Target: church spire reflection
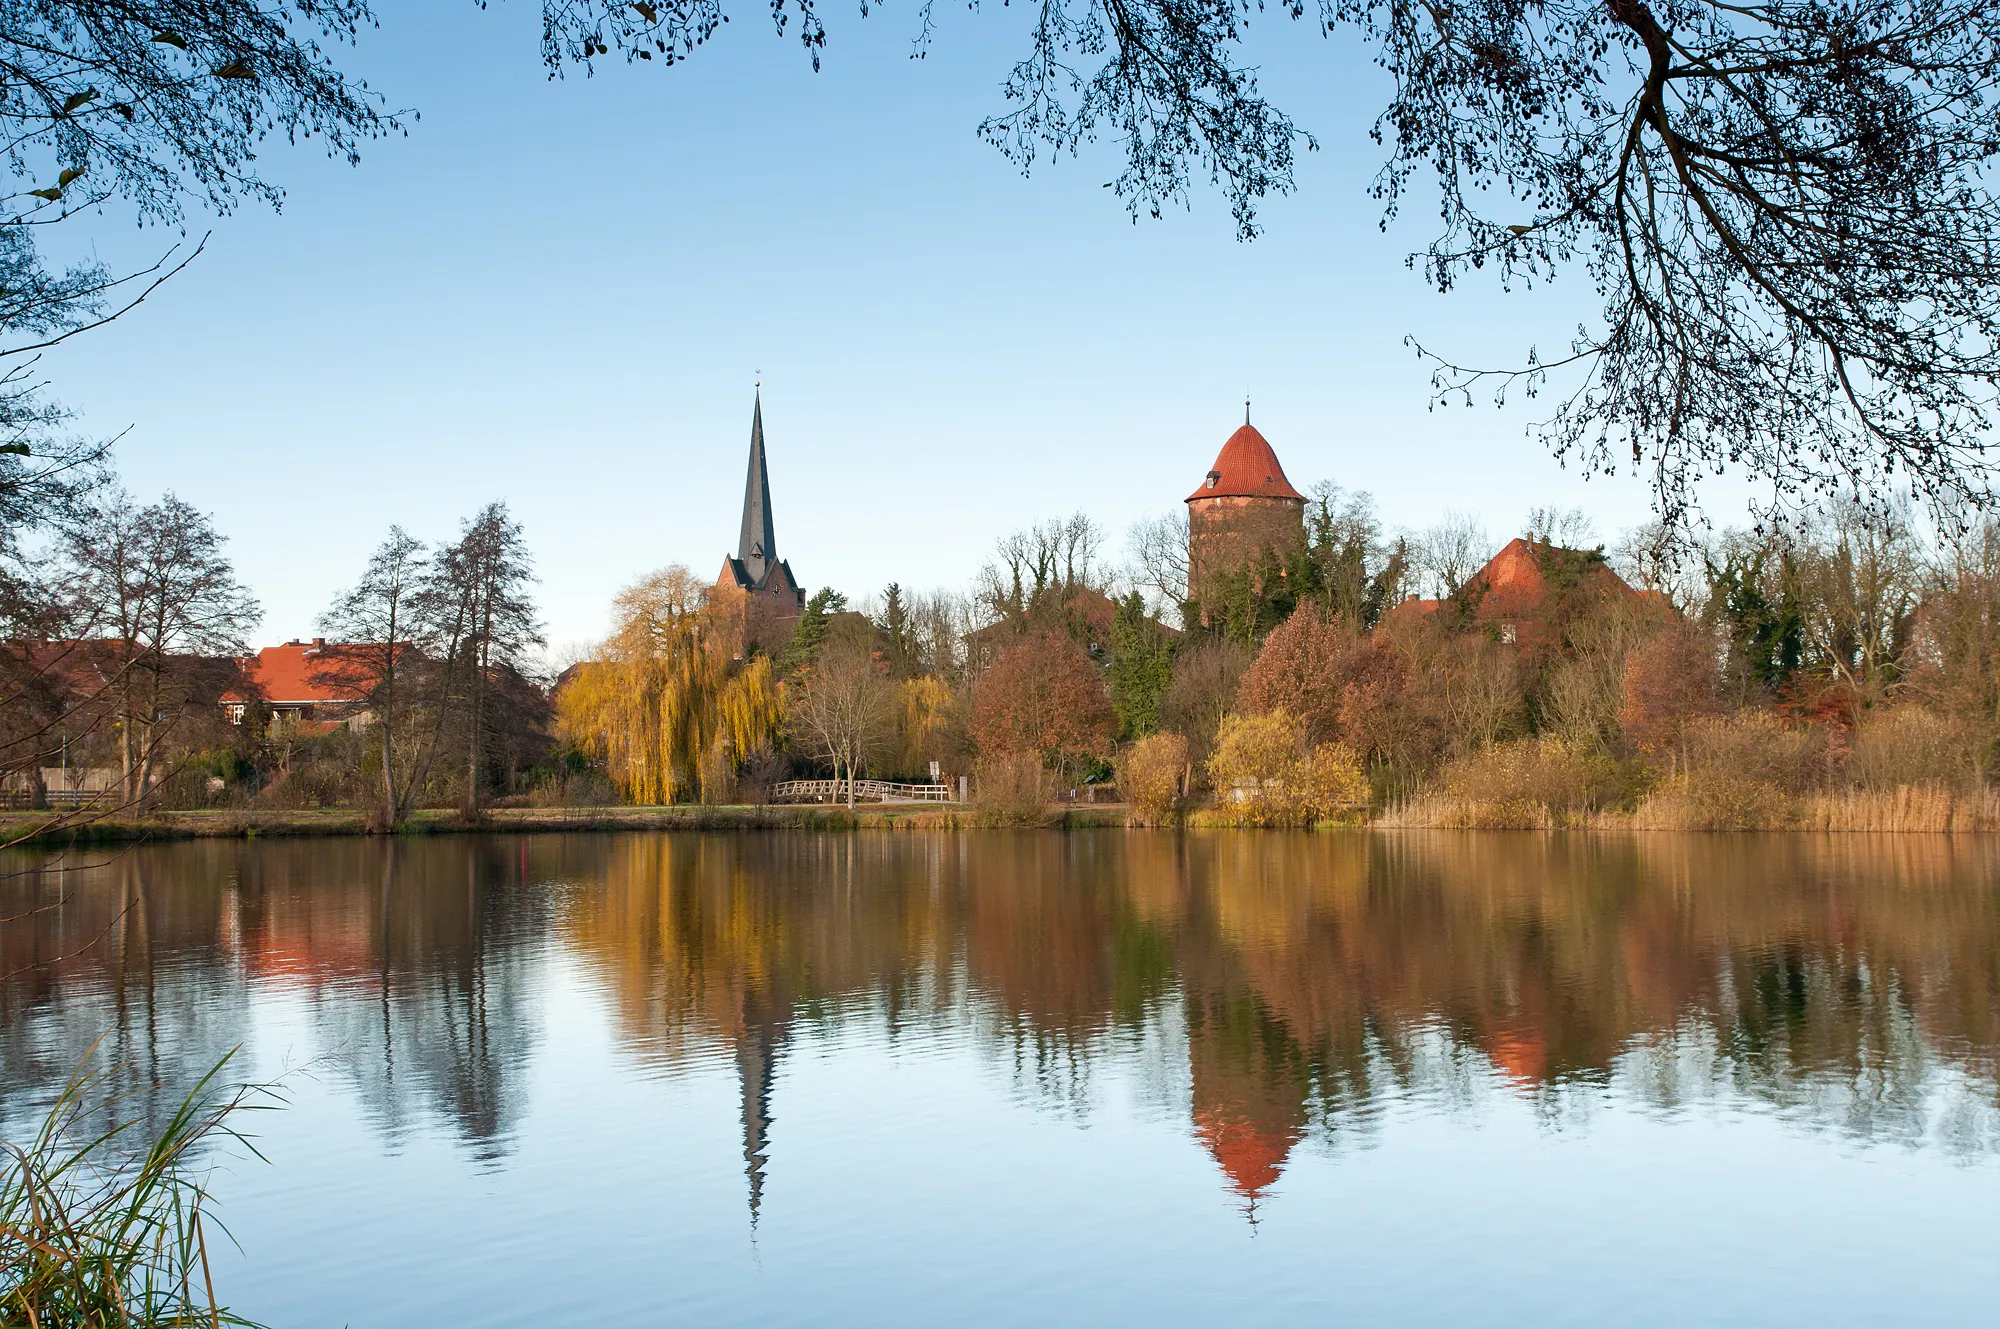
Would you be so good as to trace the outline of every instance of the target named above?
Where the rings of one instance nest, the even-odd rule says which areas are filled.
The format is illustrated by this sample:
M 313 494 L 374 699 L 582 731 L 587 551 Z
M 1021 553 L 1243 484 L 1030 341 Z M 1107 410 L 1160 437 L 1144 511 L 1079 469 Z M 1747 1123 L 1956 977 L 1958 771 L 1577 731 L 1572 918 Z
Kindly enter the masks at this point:
M 1743 1102 L 1864 1140 L 1894 1139 L 1984 1155 L 2000 1149 L 2000 861 L 1948 839 L 1516 839 L 1475 853 L 1466 837 L 1410 835 L 624 836 L 194 844 L 132 849 L 89 873 L 67 872 L 59 907 L 39 908 L 51 877 L 1 876 L 0 1120 L 27 1120 L 95 1040 L 132 1068 L 136 1094 L 176 1096 L 231 1046 L 265 1036 L 305 1040 L 294 1060 L 322 1059 L 386 1137 L 442 1124 L 473 1156 L 505 1167 L 547 1039 L 550 984 L 572 982 L 641 1077 L 725 1073 L 753 1227 L 774 1181 L 773 1092 L 795 1029 L 819 1040 L 912 1038 L 982 1062 L 1021 1102 L 1081 1122 L 1106 1098 L 1104 1084 L 1138 1085 L 1212 1162 L 1216 1201 L 1266 1213 L 1303 1151 L 1337 1152 L 1375 1130 L 1385 1103 L 1524 1095 L 1555 1111 L 1574 1089 L 1664 1107 L 1701 1099 Z
M 759 1220 L 768 1161 L 772 1090 L 779 1057 L 786 1041 L 789 1023 L 781 1009 L 754 993 L 745 997 L 742 1025 L 734 1036 L 735 1060 L 741 1091 L 741 1117 L 750 1220 L 753 1230 Z

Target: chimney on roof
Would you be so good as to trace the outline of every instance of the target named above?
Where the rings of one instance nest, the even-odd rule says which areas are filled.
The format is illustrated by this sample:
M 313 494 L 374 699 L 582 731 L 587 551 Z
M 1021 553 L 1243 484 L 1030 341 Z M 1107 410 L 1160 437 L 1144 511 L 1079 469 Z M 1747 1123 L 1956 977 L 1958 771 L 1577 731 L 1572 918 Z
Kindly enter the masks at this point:
M 314 637 L 311 642 L 311 649 L 317 652 L 323 651 L 325 647 L 326 642 L 324 637 Z

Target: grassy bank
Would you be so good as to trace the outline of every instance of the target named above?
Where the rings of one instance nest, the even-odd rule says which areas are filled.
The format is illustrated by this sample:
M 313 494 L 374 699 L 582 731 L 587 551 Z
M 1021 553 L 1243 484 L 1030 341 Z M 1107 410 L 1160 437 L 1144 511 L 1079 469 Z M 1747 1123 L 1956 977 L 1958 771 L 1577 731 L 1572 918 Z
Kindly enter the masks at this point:
M 1938 833 L 2000 832 L 2000 796 L 1969 797 L 1930 787 L 1911 787 L 1890 794 L 1854 793 L 1781 800 L 1714 800 L 1655 794 L 1632 810 L 1557 809 L 1540 800 L 1427 796 L 1386 810 L 1374 818 L 1319 823 L 1319 830 L 1366 825 L 1389 829 L 1667 831 L 1764 831 Z M 1056 809 L 1034 821 L 1001 818 L 970 808 L 833 808 L 821 806 L 683 806 L 492 810 L 476 823 L 444 810 L 418 812 L 396 832 L 405 835 L 662 831 L 925 831 L 987 828 L 1044 829 L 1119 828 L 1138 824 L 1127 807 L 1110 805 Z M 41 845 L 203 839 L 301 838 L 374 835 L 366 813 L 348 808 L 310 811 L 169 811 L 106 817 L 76 825 L 47 813 L 0 813 L 0 844 Z M 1191 830 L 1241 828 L 1245 820 L 1225 809 L 1197 809 L 1179 821 Z
M 978 810 L 920 806 L 847 809 L 823 806 L 726 806 L 681 805 L 664 807 L 512 808 L 490 810 L 483 818 L 470 822 L 451 810 L 419 810 L 398 829 L 399 834 L 538 833 L 606 831 L 921 830 L 972 828 L 988 823 Z M 0 813 L 0 843 L 57 844 L 220 838 L 294 838 L 377 834 L 364 810 L 256 811 L 233 809 L 122 814 L 86 819 L 46 812 Z M 1053 810 L 1043 825 L 1060 828 L 1125 825 L 1127 811 L 1121 807 L 1104 805 Z

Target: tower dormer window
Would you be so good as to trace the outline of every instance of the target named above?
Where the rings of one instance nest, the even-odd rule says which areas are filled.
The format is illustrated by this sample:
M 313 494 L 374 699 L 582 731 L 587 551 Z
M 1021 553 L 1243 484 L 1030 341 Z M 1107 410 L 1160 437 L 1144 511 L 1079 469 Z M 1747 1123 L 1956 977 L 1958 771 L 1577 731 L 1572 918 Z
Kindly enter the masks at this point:
M 1221 476 L 1220 471 L 1212 470 L 1206 475 L 1206 487 L 1211 488 L 1215 488 L 1219 483 Z

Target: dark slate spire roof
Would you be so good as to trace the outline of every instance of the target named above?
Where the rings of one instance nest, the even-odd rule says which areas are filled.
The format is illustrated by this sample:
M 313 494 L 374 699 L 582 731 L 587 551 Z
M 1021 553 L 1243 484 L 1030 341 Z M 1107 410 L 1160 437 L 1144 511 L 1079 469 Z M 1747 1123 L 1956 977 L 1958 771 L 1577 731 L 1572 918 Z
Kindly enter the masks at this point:
M 736 557 L 740 562 L 752 585 L 762 587 L 769 571 L 778 560 L 761 416 L 761 394 L 759 390 L 754 406 L 750 451 L 742 520 Z

